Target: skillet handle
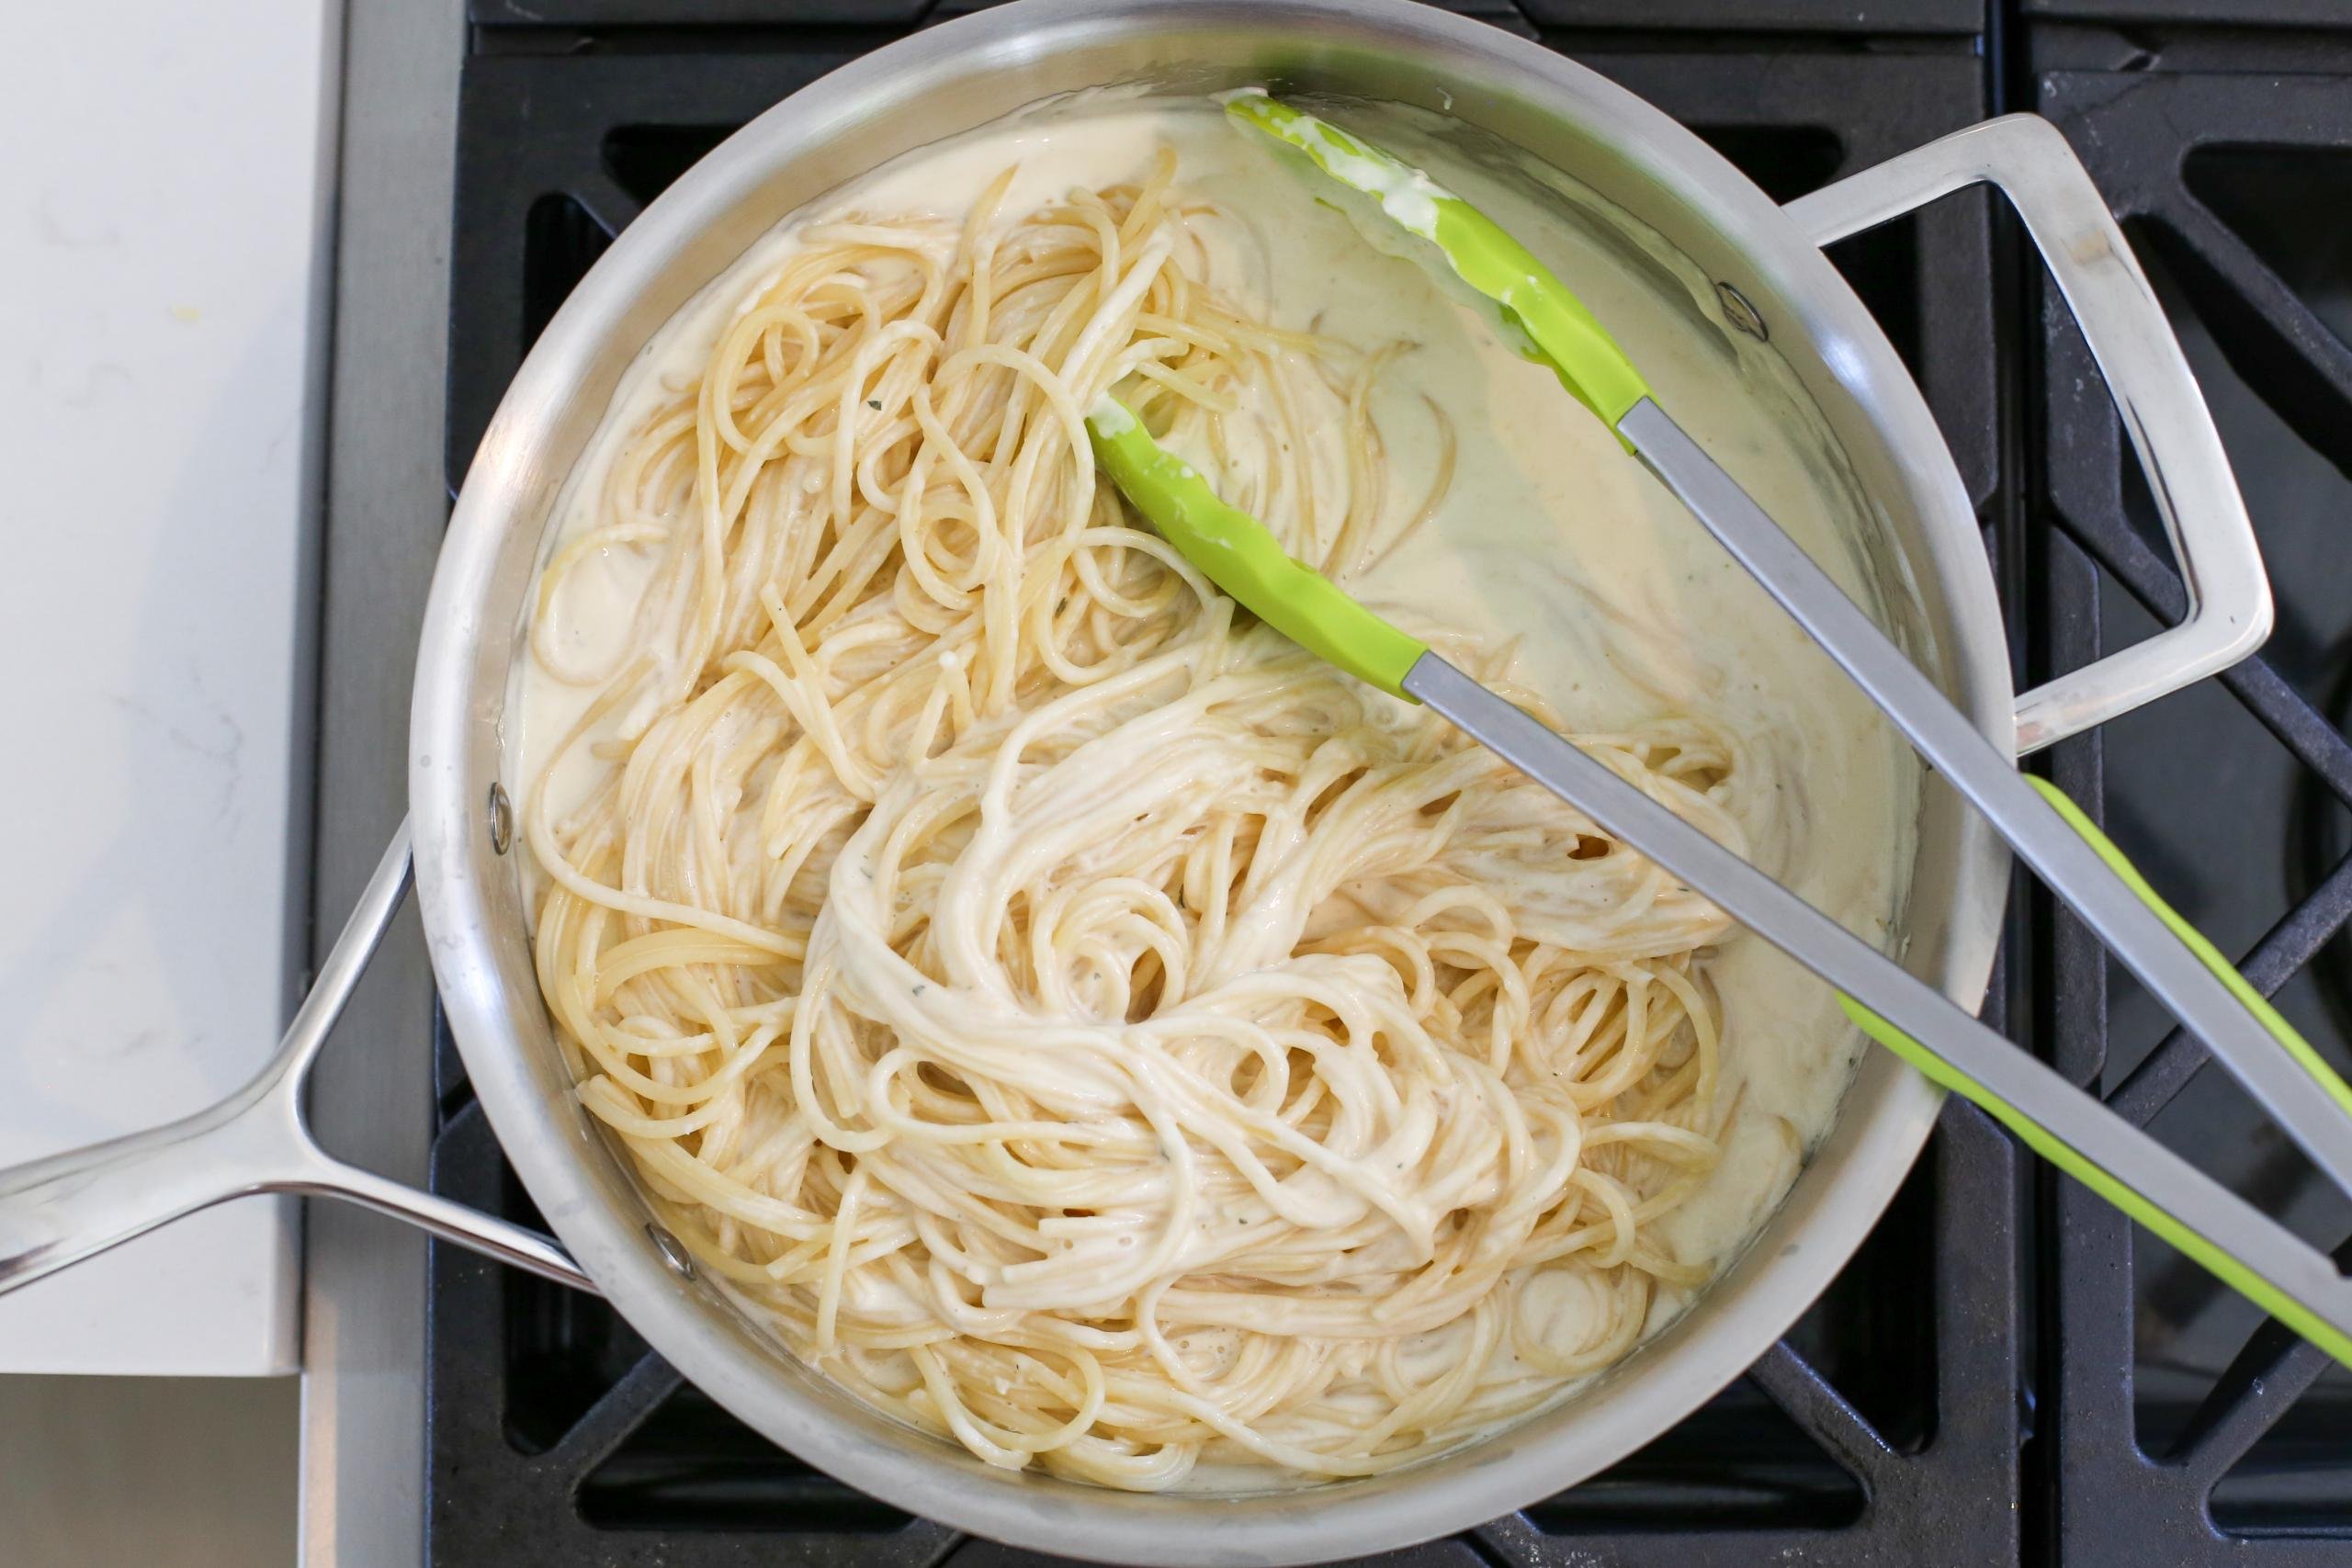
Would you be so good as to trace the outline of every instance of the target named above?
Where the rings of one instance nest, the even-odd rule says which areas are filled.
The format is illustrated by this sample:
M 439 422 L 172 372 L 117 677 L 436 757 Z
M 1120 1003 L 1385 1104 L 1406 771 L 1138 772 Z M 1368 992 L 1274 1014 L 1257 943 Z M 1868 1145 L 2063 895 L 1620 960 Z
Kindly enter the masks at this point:
M 2076 321 L 2116 402 L 2171 543 L 2187 596 L 2188 613 L 2179 624 L 2023 694 L 2017 708 L 2017 745 L 2021 755 L 2098 725 L 2235 663 L 2256 650 L 2272 628 L 2272 603 L 2257 545 L 2217 430 L 2163 309 L 2104 200 L 2061 131 L 2039 116 L 2018 114 L 1982 122 L 1873 166 L 1790 203 L 1785 209 L 1821 246 L 1889 220 L 1976 183 L 1991 183 L 2007 195 Z
M 409 829 L 401 824 L 276 1052 L 254 1077 L 226 1099 L 179 1122 L 0 1170 L 0 1295 L 213 1203 L 251 1193 L 281 1192 L 339 1198 L 415 1224 L 434 1234 L 559 1282 L 594 1292 L 595 1286 L 557 1243 L 545 1235 L 334 1159 L 317 1146 L 304 1119 L 302 1093 L 308 1071 L 408 891 L 411 865 Z
M 249 1089 L 178 1122 L 0 1170 L 0 1295 L 187 1214 L 235 1195 L 279 1190 L 275 1179 L 290 1170 L 295 1151 L 275 1117 L 252 1115 L 259 1101 Z

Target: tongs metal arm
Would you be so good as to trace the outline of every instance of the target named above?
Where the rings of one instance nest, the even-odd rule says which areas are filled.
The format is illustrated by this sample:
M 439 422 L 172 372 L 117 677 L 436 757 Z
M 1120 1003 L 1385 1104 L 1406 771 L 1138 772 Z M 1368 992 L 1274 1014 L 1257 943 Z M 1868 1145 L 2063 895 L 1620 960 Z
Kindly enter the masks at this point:
M 2346 1365 L 2352 1365 L 2352 1285 L 2325 1256 L 1956 1006 L 1933 988 L 1525 713 L 1429 653 L 1405 677 L 1408 691 L 1715 903 L 1725 914 L 1829 982 L 1863 1030 L 1937 1082 L 1983 1106 L 2041 1156 L 2075 1176 Z
M 1906 656 L 1656 403 L 1645 400 L 1620 422 L 1619 430 L 1699 519 L 1896 725 L 1929 763 L 1991 823 L 2043 881 L 2249 1091 L 2264 1109 L 2338 1186 L 2352 1193 L 2352 1089 L 2274 1010 L 2250 1009 L 2240 993 L 2185 942 L 2165 918 L 2014 764 L 1988 741 Z

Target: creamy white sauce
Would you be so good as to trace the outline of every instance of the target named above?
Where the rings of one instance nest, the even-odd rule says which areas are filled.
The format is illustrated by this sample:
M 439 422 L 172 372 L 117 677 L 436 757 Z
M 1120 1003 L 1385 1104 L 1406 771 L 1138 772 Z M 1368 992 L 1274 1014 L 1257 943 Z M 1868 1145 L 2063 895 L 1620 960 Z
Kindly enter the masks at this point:
M 786 220 L 668 322 L 640 355 L 559 502 L 549 548 L 591 525 L 613 456 L 663 391 L 692 384 L 722 328 L 810 222 L 854 212 L 958 215 L 1004 166 L 1019 165 L 1003 209 L 1017 211 L 1071 188 L 1136 179 L 1161 144 L 1178 150 L 1180 188 L 1212 197 L 1230 220 L 1202 223 L 1215 288 L 1270 320 L 1370 348 L 1401 337 L 1416 345 L 1388 367 L 1372 400 L 1386 451 L 1390 505 L 1351 591 L 1412 631 L 1510 644 L 1510 678 L 1542 694 L 1579 731 L 1604 731 L 1677 713 L 1705 715 L 1741 742 L 1737 811 L 1762 867 L 1870 941 L 1889 944 L 1905 896 L 1918 784 L 1917 764 L 1866 701 L 1595 418 L 1428 272 L 1359 231 L 1298 157 L 1236 127 L 1212 104 L 1107 93 L 1032 111 L 897 160 Z M 1568 282 L 1623 345 L 1665 406 L 1847 590 L 1875 611 L 1883 598 L 1864 560 L 1870 514 L 1817 412 L 1779 355 L 1726 325 L 1706 276 L 1655 234 L 1558 174 L 1453 147 L 1432 121 L 1355 107 L 1339 117 L 1487 212 Z M 1721 1164 L 1704 1189 L 1656 1227 L 1685 1261 L 1727 1261 L 1777 1202 L 1833 1116 L 1860 1043 L 1826 987 L 1752 936 L 1730 939 L 1711 964 L 1728 1027 L 1722 1092 L 1738 1097 Z M 623 647 L 649 563 L 617 547 L 575 569 L 564 592 L 560 646 L 586 662 Z M 590 696 L 524 659 L 514 712 L 514 779 L 535 780 Z M 1459 445 L 1450 490 L 1425 526 L 1393 538 L 1430 483 L 1441 448 L 1431 402 L 1450 417 Z M 549 787 L 559 811 L 601 766 L 577 747 Z M 1590 1306 L 1565 1285 L 1549 1306 L 1568 1343 Z M 1666 1291 L 1652 1314 L 1653 1329 L 1685 1304 Z M 1335 455 L 1310 457 L 1336 478 Z

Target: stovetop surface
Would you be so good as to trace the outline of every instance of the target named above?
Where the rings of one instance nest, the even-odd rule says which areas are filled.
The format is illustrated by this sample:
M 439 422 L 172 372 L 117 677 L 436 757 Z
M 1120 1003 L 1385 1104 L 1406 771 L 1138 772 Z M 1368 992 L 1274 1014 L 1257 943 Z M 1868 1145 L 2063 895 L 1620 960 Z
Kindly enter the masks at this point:
M 2262 658 L 2050 752 L 2049 771 L 2339 1066 L 2352 1059 L 2352 609 L 2342 531 L 2352 503 L 2352 10 L 2334 0 L 1455 0 L 1457 8 L 1571 54 L 1668 110 L 1782 200 L 1995 112 L 2031 107 L 2055 119 L 2085 159 L 2157 282 L 2235 463 L 2272 574 L 2279 626 Z M 2352 1563 L 2352 1379 L 2075 1186 L 2031 1165 L 1973 1109 L 1955 1102 L 1872 1238 L 1783 1342 L 1690 1419 L 1604 1474 L 1521 1513 L 1386 1562 L 1544 1563 Z M 671 1371 L 604 1304 L 436 1245 L 429 1276 L 427 1554 L 434 1568 L 552 1563 L 671 1564 L 1045 1562 L 910 1517 L 852 1491 L 766 1444 Z M 474 0 L 459 107 L 446 447 L 452 490 L 527 344 L 615 233 L 703 152 L 771 103 L 866 50 L 966 7 L 962 0 Z M 2181 611 L 2182 588 L 2095 367 L 2006 213 L 1974 191 L 1831 250 L 1926 391 L 1977 508 L 2008 617 L 2019 687 L 2142 637 Z M 2019 890 L 1986 1016 L 2323 1246 L 2345 1244 L 2352 1213 L 2047 897 Z M 444 1038 L 436 1043 L 435 1190 L 536 1222 Z

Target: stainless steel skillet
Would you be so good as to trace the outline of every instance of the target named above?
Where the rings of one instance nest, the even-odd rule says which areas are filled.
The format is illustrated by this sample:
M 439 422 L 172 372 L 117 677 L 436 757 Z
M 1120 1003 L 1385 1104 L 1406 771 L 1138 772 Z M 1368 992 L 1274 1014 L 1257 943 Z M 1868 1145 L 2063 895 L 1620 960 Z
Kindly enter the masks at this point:
M 895 44 L 795 96 L 717 150 L 631 226 L 549 325 L 508 394 L 469 476 L 438 571 L 419 661 L 410 776 L 417 874 L 435 975 L 469 1071 L 512 1162 L 564 1244 L 561 1249 L 328 1161 L 311 1148 L 299 1117 L 299 1064 L 282 1063 L 228 1109 L 101 1153 L 0 1178 L 0 1277 L 22 1280 L 205 1201 L 265 1189 L 350 1195 L 598 1286 L 664 1356 L 746 1421 L 811 1462 L 886 1500 L 967 1529 L 1069 1555 L 1142 1562 L 1302 1562 L 1394 1547 L 1502 1514 L 1601 1469 L 1670 1425 L 1756 1360 L 1838 1269 L 1886 1203 L 1926 1135 L 1940 1097 L 1889 1058 L 1868 1058 L 1831 1133 L 1756 1244 L 1681 1319 L 1573 1402 L 1455 1454 L 1374 1481 L 1225 1501 L 1127 1495 L 995 1472 L 866 1411 L 791 1361 L 707 1283 L 673 1269 L 628 1172 L 576 1108 L 530 974 L 518 878 L 501 822 L 502 716 L 548 507 L 629 359 L 663 320 L 781 214 L 880 161 L 1059 91 L 1143 79 L 1208 92 L 1251 83 L 1441 109 L 1572 175 L 1654 229 L 1747 303 L 1811 397 L 1884 530 L 1875 543 L 1916 589 L 1913 619 L 1937 682 L 1997 745 L 2043 745 L 2224 666 L 2256 647 L 2269 622 L 2258 560 L 2228 479 L 2163 464 L 2151 488 L 2171 497 L 2195 614 L 2163 636 L 2015 702 L 1997 611 L 1966 493 L 1922 400 L 1871 318 L 1816 247 L 1911 195 L 1921 204 L 1974 178 L 2029 186 L 2064 145 L 2019 137 L 1964 163 L 1939 143 L 1782 211 L 1690 134 L 1594 73 L 1500 31 L 1398 0 L 1023 0 Z M 1998 928 L 2007 856 L 1939 791 L 1923 807 L 1905 956 L 1907 966 L 1966 1006 L 1980 999 Z M 2174 401 L 2187 374 L 2167 333 L 2108 374 L 2130 402 Z M 2064 246 L 2104 214 L 2054 208 L 2029 214 L 2044 243 Z M 359 922 L 370 937 L 398 894 L 398 846 Z M 318 1039 L 341 993 L 328 991 L 302 1040 Z

